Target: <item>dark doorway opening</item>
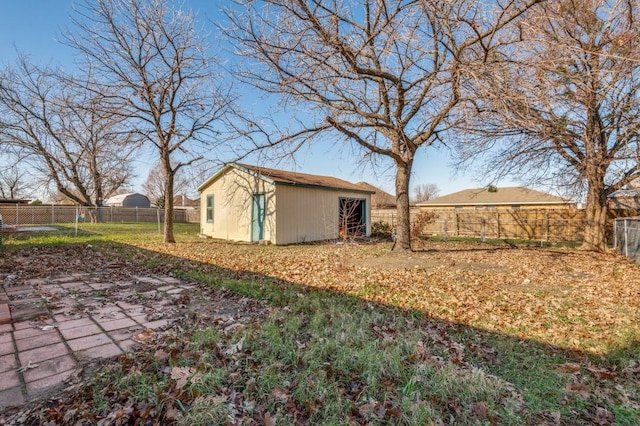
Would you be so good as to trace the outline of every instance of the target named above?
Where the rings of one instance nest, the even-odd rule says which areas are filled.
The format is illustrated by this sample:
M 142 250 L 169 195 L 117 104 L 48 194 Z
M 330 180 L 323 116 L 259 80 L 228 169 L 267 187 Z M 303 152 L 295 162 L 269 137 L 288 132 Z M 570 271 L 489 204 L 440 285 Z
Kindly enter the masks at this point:
M 365 215 L 365 199 L 344 198 L 340 198 L 339 221 L 339 235 L 344 238 L 349 237 L 357 237 L 365 235 L 366 218 Z

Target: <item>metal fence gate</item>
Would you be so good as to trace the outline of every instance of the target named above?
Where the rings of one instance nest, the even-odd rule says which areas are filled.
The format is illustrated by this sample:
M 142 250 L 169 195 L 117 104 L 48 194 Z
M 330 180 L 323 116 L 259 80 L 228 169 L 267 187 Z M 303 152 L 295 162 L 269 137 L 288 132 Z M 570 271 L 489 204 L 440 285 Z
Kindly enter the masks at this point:
M 636 262 L 640 261 L 640 217 L 631 217 L 627 218 L 614 219 L 614 250 L 636 261 Z

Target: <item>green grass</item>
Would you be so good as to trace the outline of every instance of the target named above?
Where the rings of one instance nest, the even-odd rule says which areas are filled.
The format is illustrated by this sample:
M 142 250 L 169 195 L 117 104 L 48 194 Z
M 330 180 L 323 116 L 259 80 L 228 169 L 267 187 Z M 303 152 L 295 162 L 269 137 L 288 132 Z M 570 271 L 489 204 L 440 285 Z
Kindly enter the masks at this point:
M 162 229 L 158 230 L 158 225 L 153 223 L 82 223 L 76 233 L 74 226 L 46 225 L 56 229 L 56 231 L 30 232 L 4 233 L 2 247 L 8 250 L 45 245 L 53 246 L 71 244 L 100 244 L 116 242 L 126 244 L 134 243 L 142 238 L 146 241 L 155 242 L 161 242 L 163 238 Z M 176 223 L 174 227 L 174 233 L 178 241 L 196 241 L 199 230 L 199 224 L 190 224 Z
M 215 289 L 227 291 L 237 296 L 262 301 L 270 309 L 250 322 L 228 330 L 225 325 L 189 321 L 177 332 L 162 338 L 162 356 L 155 350 L 128 354 L 117 362 L 106 364 L 90 379 L 74 402 L 85 407 L 84 416 L 98 420 L 124 405 L 142 412 L 153 406 L 153 417 L 164 423 L 204 425 L 233 423 L 264 424 L 267 418 L 279 425 L 302 423 L 330 425 L 361 424 L 381 425 L 386 424 L 412 425 L 421 424 L 501 425 L 544 424 L 559 415 L 562 424 L 592 424 L 598 406 L 608 411 L 616 425 L 640 425 L 640 390 L 637 381 L 622 374 L 623 369 L 637 362 L 638 345 L 599 357 L 573 353 L 535 342 L 427 318 L 420 313 L 374 304 L 342 293 L 305 289 L 264 276 L 240 277 L 205 265 L 185 268 L 183 260 L 127 247 L 137 240 L 162 241 L 155 225 L 141 224 L 84 225 L 77 238 L 69 228 L 56 233 L 12 238 L 4 245 L 11 250 L 41 245 L 84 243 L 109 250 L 109 256 L 123 256 L 147 266 L 162 266 L 183 278 L 198 281 Z M 582 368 L 577 373 L 557 367 L 572 362 L 620 372 L 613 380 L 600 379 Z M 195 374 L 181 389 L 169 373 L 176 367 L 190 367 Z M 179 241 L 193 241 L 198 225 L 176 225 L 176 236 Z M 589 395 L 570 394 L 564 388 L 578 379 L 589 387 Z M 265 250 L 299 250 L 299 248 L 265 248 Z

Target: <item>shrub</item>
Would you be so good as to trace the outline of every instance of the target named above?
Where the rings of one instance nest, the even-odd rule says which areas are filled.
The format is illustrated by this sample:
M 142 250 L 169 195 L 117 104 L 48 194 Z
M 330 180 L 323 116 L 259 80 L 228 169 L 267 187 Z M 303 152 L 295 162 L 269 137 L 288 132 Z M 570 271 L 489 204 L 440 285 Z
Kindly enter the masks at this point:
M 412 222 L 411 227 L 411 239 L 419 239 L 426 225 L 433 222 L 438 216 L 433 212 L 422 211 L 418 213 Z
M 392 235 L 393 228 L 388 222 L 378 221 L 372 223 L 372 229 L 371 236 L 377 238 L 381 238 L 390 239 Z

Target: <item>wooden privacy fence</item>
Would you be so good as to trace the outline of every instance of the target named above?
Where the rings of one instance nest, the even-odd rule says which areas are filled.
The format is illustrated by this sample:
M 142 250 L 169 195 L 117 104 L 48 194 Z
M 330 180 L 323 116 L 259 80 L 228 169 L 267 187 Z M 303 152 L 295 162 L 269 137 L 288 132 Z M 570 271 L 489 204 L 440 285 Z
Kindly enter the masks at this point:
M 585 217 L 583 210 L 571 209 L 516 209 L 469 210 L 443 209 L 435 210 L 419 209 L 412 209 L 410 214 L 412 223 L 421 212 L 434 215 L 434 219 L 423 228 L 422 235 L 434 235 L 446 237 L 465 237 L 499 239 L 514 239 L 552 241 L 582 241 Z M 396 226 L 396 215 L 394 210 L 372 210 L 372 222 L 381 221 Z
M 4 218 L 4 223 L 16 226 L 30 224 L 42 224 L 75 223 L 76 219 L 82 222 L 146 222 L 155 223 L 164 221 L 164 211 L 160 209 L 150 208 L 104 207 L 97 208 L 93 207 L 50 205 L 31 205 L 18 204 L 14 205 L 0 205 L 0 214 Z M 174 223 L 197 223 L 200 219 L 199 210 L 176 210 L 174 212 Z

